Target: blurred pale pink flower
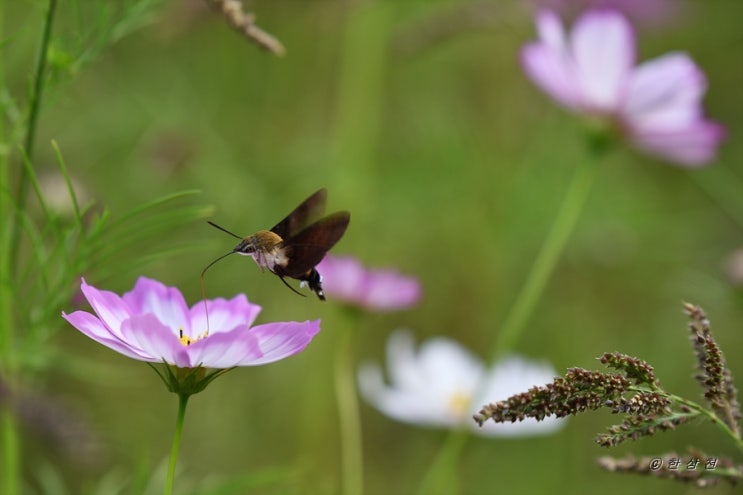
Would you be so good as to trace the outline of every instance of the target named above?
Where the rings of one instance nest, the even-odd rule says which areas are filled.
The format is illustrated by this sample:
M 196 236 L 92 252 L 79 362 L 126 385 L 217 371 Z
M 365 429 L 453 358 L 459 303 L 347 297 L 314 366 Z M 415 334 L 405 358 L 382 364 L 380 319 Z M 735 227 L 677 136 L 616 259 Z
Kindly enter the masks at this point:
M 222 369 L 237 366 L 261 365 L 283 359 L 302 351 L 319 331 L 319 320 L 300 322 L 280 322 L 251 326 L 261 310 L 260 306 L 249 303 L 245 295 L 241 294 L 229 300 L 222 299 L 208 300 L 209 326 L 208 334 L 203 300 L 189 308 L 179 290 L 152 279 L 140 277 L 133 290 L 122 296 L 90 286 L 82 279 L 81 290 L 96 314 L 78 311 L 68 315 L 63 312 L 62 316 L 77 329 L 94 340 L 130 358 L 151 362 L 166 362 L 179 368 L 204 367 Z
M 477 358 L 455 341 L 447 338 L 434 338 L 424 342 L 417 354 L 412 337 L 408 332 L 398 331 L 391 335 L 387 343 L 387 364 L 391 385 L 385 384 L 381 367 L 373 364 L 361 365 L 358 376 L 361 394 L 367 401 L 386 415 L 401 422 L 454 429 L 466 427 L 479 434 L 494 436 L 526 436 L 552 433 L 564 425 L 564 421 L 552 417 L 540 422 L 530 418 L 518 423 L 498 424 L 491 422 L 479 428 L 471 418 L 486 403 L 504 399 L 528 388 L 554 379 L 555 371 L 548 363 L 525 360 L 517 356 L 507 357 L 489 369 Z
M 577 19 L 570 34 L 566 34 L 558 17 L 550 11 L 541 11 L 535 18 L 540 41 L 527 44 L 521 53 L 522 64 L 529 78 L 544 91 L 568 110 L 606 121 L 620 130 L 634 148 L 682 165 L 699 166 L 712 160 L 724 135 L 722 125 L 704 119 L 701 99 L 707 88 L 706 77 L 686 53 L 676 52 L 667 54 L 636 66 L 635 36 L 632 27 L 621 14 L 610 10 L 593 10 L 585 13 Z
M 684 4 L 676 0 L 533 0 L 534 4 L 543 9 L 549 9 L 559 13 L 562 17 L 570 17 L 591 8 L 609 8 L 617 10 L 635 21 L 654 24 L 661 23 L 674 17 L 679 10 L 683 10 Z
M 393 311 L 407 308 L 417 303 L 421 296 L 421 289 L 419 281 L 412 277 L 402 275 L 393 270 L 375 269 L 367 269 L 356 259 L 350 256 L 339 256 L 327 255 L 317 267 L 318 272 L 322 275 L 322 282 L 325 293 L 336 299 L 370 310 L 379 311 Z

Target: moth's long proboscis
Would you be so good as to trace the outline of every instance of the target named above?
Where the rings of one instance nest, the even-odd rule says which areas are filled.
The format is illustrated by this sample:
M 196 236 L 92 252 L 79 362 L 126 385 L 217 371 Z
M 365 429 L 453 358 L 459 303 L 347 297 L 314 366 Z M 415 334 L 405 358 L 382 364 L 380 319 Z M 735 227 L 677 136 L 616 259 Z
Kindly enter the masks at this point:
M 208 333 L 210 329 L 209 324 L 209 318 L 207 300 L 206 292 L 205 287 L 205 274 L 208 269 L 216 263 L 227 256 L 232 254 L 236 251 L 231 251 L 214 260 L 206 266 L 203 270 L 201 274 L 201 283 L 202 295 L 204 303 L 206 319 L 207 329 Z

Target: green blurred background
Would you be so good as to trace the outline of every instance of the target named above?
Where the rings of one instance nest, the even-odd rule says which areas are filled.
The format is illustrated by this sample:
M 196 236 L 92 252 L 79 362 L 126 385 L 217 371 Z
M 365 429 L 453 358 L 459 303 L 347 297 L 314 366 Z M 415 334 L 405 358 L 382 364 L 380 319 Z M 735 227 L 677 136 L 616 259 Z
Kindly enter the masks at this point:
M 329 188 L 329 210 L 346 209 L 353 213 L 350 228 L 334 252 L 354 254 L 370 266 L 389 266 L 420 278 L 425 292 L 421 304 L 409 311 L 364 317 L 362 328 L 348 329 L 338 304 L 293 296 L 280 282 L 242 258 L 228 258 L 208 273 L 208 295 L 229 297 L 242 291 L 264 308 L 259 321 L 322 318 L 322 331 L 304 353 L 268 367 L 235 369 L 190 401 L 179 463 L 182 483 L 280 470 L 258 493 L 337 493 L 339 489 L 339 439 L 332 375 L 332 352 L 341 331 L 356 331 L 355 359 L 382 361 L 386 337 L 398 327 L 410 327 L 418 340 L 445 334 L 486 356 L 548 230 L 577 164 L 590 158 L 579 121 L 558 108 L 528 82 L 518 64 L 518 49 L 535 36 L 529 6 L 521 2 L 390 1 L 360 2 L 276 0 L 250 3 L 261 26 L 283 41 L 288 54 L 280 59 L 257 49 L 198 0 L 165 2 L 149 23 L 117 43 L 48 95 L 37 141 L 39 174 L 57 172 L 49 140 L 57 140 L 79 190 L 117 215 L 154 198 L 185 189 L 200 189 L 201 195 L 185 200 L 212 208 L 210 219 L 242 235 L 272 226 L 317 187 Z M 729 136 L 715 165 L 688 171 L 619 148 L 605 158 L 585 210 L 541 301 L 516 347 L 518 353 L 551 361 L 560 373 L 572 365 L 597 369 L 596 356 L 615 349 L 651 362 L 668 390 L 698 399 L 681 300 L 704 306 L 734 374 L 743 375 L 739 350 L 743 340 L 743 280 L 729 276 L 730 257 L 743 246 L 743 75 L 740 1 L 717 0 L 680 5 L 670 19 L 638 24 L 641 61 L 674 50 L 688 51 L 708 76 L 707 114 L 727 127 Z M 155 468 L 168 454 L 177 402 L 149 368 L 92 342 L 63 323 L 55 342 L 66 364 L 42 385 L 80 412 L 102 436 L 106 454 L 93 463 L 60 454 L 39 437 L 25 451 L 26 469 L 53 464 L 82 493 L 113 469 L 132 477 Z M 605 473 L 594 463 L 597 456 L 661 453 L 694 445 L 711 454 L 736 454 L 717 430 L 698 423 L 608 452 L 591 439 L 616 417 L 600 412 L 571 419 L 563 431 L 545 438 L 509 439 L 475 438 L 466 448 L 459 467 L 460 493 L 547 493 L 563 486 L 575 493 L 693 493 L 697 490 L 668 481 Z M 412 494 L 447 437 L 447 432 L 399 424 L 364 404 L 362 408 L 366 492 Z M 181 288 L 190 303 L 200 299 L 199 272 L 210 260 L 232 248 L 235 241 L 198 220 L 151 242 L 194 249 L 103 281 L 87 272 L 88 281 L 119 292 L 129 290 L 140 273 Z M 23 36 L 5 62 L 15 90 L 23 91 L 45 2 L 21 2 L 7 17 Z M 147 243 L 128 256 L 147 254 Z M 58 30 L 66 25 L 63 1 Z

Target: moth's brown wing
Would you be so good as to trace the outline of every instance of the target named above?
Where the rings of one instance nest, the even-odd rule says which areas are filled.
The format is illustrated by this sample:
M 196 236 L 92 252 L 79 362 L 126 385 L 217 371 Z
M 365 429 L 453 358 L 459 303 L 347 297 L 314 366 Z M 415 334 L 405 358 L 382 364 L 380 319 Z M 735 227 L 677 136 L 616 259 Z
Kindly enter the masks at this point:
M 283 239 L 287 239 L 294 235 L 299 233 L 302 229 L 318 219 L 324 213 L 327 195 L 327 190 L 322 188 L 306 199 L 285 218 L 270 230 L 278 235 Z
M 273 270 L 277 275 L 297 278 L 305 275 L 320 262 L 328 251 L 338 242 L 345 232 L 350 219 L 350 214 L 344 210 L 327 216 L 309 226 L 295 235 L 284 240 L 282 248 L 288 261 L 286 266 L 274 266 Z

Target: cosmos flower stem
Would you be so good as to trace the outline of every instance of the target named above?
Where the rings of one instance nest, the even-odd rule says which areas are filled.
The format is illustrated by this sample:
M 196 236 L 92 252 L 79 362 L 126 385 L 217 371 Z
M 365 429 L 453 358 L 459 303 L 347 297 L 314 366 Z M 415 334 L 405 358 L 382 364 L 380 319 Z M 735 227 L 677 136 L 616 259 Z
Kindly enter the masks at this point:
M 739 229 L 743 229 L 743 199 L 739 193 L 743 188 L 743 181 L 725 162 L 718 165 L 707 169 L 704 174 L 687 173 L 687 176 L 691 178 L 706 194 L 709 199 L 717 204 L 720 209 L 732 220 L 734 221 Z
M 187 405 L 190 395 L 186 394 L 179 394 L 179 404 L 172 446 L 170 456 L 166 482 L 164 491 L 164 495 L 171 495 L 173 491 L 173 487 L 176 464 L 179 448 L 185 415 Z
M 444 444 L 439 450 L 435 460 L 431 463 L 422 480 L 416 493 L 417 495 L 440 494 L 456 492 L 455 481 L 455 471 L 462 453 L 470 436 L 462 429 L 452 431 L 448 434 Z
M 586 159 L 579 164 L 556 218 L 532 266 L 525 282 L 517 296 L 496 338 L 492 352 L 493 362 L 513 349 L 542 294 L 573 230 L 584 206 L 594 181 L 598 168 L 596 160 Z
M 11 399 L 6 399 L 5 404 L 0 403 L 0 457 L 1 461 L 0 470 L 0 493 L 11 495 L 17 495 L 19 491 L 20 467 L 19 459 L 20 453 L 18 422 L 13 409 L 7 402 Z M 13 360 L 12 332 L 13 313 L 11 309 L 12 291 L 10 284 L 2 283 L 0 287 L 0 362 L 2 366 L 0 370 L 0 381 L 5 381 L 4 385 L 12 391 L 15 381 L 15 364 Z M 0 273 L 8 273 L 8 267 L 6 263 L 8 261 L 7 252 L 3 244 L 0 248 Z
M 337 344 L 334 367 L 334 379 L 340 428 L 341 450 L 342 488 L 341 493 L 348 495 L 361 495 L 363 491 L 363 473 L 362 440 L 358 395 L 356 391 L 353 351 L 353 336 L 357 329 L 358 325 L 348 325 L 341 334 Z
M 16 495 L 20 493 L 18 484 L 20 468 L 19 457 L 19 445 L 18 426 L 17 419 L 14 414 L 11 407 L 7 407 L 0 411 L 0 436 L 2 439 L 2 457 L 3 461 L 0 473 L 0 492 L 9 495 Z

